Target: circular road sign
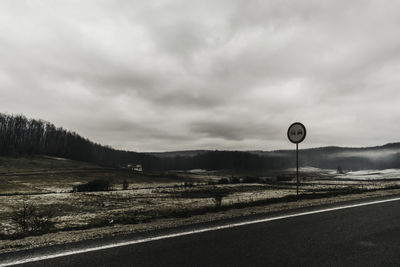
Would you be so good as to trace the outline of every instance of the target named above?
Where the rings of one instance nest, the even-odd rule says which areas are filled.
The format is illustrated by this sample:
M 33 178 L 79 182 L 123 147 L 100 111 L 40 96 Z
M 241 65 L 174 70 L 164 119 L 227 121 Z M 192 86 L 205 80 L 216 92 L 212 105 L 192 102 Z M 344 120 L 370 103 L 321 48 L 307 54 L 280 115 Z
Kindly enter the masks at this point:
M 305 126 L 302 123 L 298 122 L 294 122 L 288 129 L 287 134 L 288 138 L 292 143 L 296 143 L 296 144 L 300 143 L 305 139 L 306 135 L 306 130 Z

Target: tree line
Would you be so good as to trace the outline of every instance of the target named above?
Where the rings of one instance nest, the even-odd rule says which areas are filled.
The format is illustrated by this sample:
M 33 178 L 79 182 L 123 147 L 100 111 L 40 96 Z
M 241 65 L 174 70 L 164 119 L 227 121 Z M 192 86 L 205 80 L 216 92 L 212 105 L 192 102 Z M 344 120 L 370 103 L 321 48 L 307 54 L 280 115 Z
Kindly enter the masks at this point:
M 0 113 L 0 156 L 7 156 L 35 155 L 36 154 L 67 158 L 74 160 L 96 163 L 104 166 L 115 167 L 134 162 L 151 166 L 153 161 L 157 161 L 157 158 L 145 154 L 120 150 L 116 150 L 110 147 L 101 145 L 82 137 L 74 132 L 66 130 L 51 123 L 43 120 L 29 119 L 22 115 L 10 115 Z
M 109 167 L 120 167 L 129 164 L 141 164 L 145 171 L 186 170 L 194 169 L 221 170 L 254 171 L 289 168 L 295 165 L 295 153 L 291 151 L 260 152 L 224 151 L 203 151 L 197 154 L 191 155 L 183 153 L 181 156 L 178 152 L 174 157 L 155 156 L 149 153 L 140 153 L 114 149 L 108 146 L 100 145 L 80 136 L 76 133 L 42 120 L 29 119 L 22 115 L 9 115 L 0 113 L 0 156 L 41 155 L 53 156 L 94 163 Z M 310 166 L 335 169 L 339 166 L 345 169 L 373 169 L 400 168 L 400 143 L 393 143 L 381 147 L 365 148 L 351 148 L 329 147 L 304 150 L 300 151 L 300 166 Z M 399 151 L 380 158 L 363 157 L 363 153 L 379 152 L 381 151 Z M 357 152 L 357 156 L 346 156 L 344 152 Z
M 43 120 L 29 119 L 22 115 L 9 115 L 0 113 L 0 156 L 7 156 L 34 155 L 36 154 L 67 158 L 74 160 L 96 163 L 105 166 L 114 167 L 123 166 L 127 164 L 141 164 L 145 170 L 186 170 L 199 168 L 203 169 L 212 170 L 228 169 L 241 170 L 266 169 L 284 167 L 288 165 L 284 162 L 280 161 L 273 157 L 261 156 L 245 152 L 233 151 L 210 151 L 192 156 L 178 156 L 167 158 L 157 157 L 149 154 L 118 150 L 95 143 L 86 138 L 84 138 L 74 132 L 66 130 L 51 123 Z

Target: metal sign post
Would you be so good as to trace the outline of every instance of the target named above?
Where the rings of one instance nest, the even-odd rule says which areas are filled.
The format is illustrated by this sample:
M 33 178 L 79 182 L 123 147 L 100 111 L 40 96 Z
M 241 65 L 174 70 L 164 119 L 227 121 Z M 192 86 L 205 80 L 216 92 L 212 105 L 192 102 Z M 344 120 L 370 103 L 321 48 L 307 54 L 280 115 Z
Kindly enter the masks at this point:
M 297 196 L 299 193 L 299 170 L 298 151 L 298 144 L 302 142 L 305 139 L 306 135 L 306 130 L 305 126 L 302 123 L 298 122 L 294 122 L 288 129 L 287 135 L 289 140 L 289 141 L 296 144 L 296 172 L 297 184 L 296 190 Z

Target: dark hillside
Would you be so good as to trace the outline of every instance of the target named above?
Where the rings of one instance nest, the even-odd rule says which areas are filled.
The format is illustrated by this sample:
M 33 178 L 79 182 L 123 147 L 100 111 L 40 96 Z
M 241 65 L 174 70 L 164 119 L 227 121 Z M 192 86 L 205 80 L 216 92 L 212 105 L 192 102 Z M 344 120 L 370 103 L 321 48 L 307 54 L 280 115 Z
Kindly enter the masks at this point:
M 100 164 L 104 166 L 112 166 L 114 167 L 129 163 L 140 163 L 146 167 L 156 167 L 158 159 L 152 156 L 138 153 L 118 150 L 92 142 L 74 132 L 69 131 L 42 120 L 27 119 L 24 115 L 8 115 L 0 113 L 0 156 L 14 156 L 33 155 L 38 154 L 59 157 Z
M 0 113 L 0 156 L 47 155 L 94 163 L 110 167 L 119 167 L 128 164 L 142 164 L 144 171 L 185 170 L 196 169 L 219 170 L 257 171 L 295 167 L 295 152 L 291 150 L 283 150 L 266 152 L 262 151 L 245 152 L 241 151 L 209 151 L 201 150 L 168 152 L 162 153 L 140 153 L 120 150 L 116 150 L 110 147 L 97 144 L 75 133 L 56 126 L 48 122 L 41 120 L 28 119 L 21 115 L 8 115 Z M 314 167 L 335 169 L 339 167 L 346 170 L 375 169 L 400 168 L 400 143 L 393 143 L 382 146 L 362 148 L 325 147 L 300 150 L 300 166 L 314 166 Z

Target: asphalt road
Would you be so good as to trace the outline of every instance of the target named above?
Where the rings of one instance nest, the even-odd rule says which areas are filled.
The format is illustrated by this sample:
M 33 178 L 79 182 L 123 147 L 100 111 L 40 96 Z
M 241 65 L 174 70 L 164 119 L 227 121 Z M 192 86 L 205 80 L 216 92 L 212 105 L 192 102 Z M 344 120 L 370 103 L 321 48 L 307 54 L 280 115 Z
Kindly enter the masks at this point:
M 400 201 L 393 201 L 384 203 L 332 211 L 265 222 L 165 239 L 56 258 L 24 264 L 24 266 L 173 266 L 400 266 Z

